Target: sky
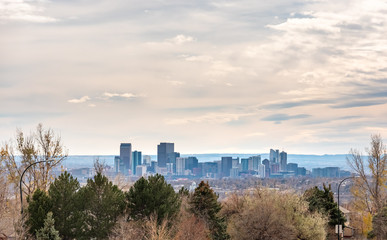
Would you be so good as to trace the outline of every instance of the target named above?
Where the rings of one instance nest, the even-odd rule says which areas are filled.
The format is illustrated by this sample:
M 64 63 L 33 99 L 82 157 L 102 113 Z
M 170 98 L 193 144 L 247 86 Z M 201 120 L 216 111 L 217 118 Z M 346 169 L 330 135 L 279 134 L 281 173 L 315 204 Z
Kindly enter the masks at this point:
M 376 0 L 284 0 L 262 1 L 251 0 L 229 1 L 212 0 L 184 1 L 171 0 L 141 1 L 117 0 L 106 1 L 96 0 L 0 0 L 0 141 L 4 142 L 15 137 L 16 128 L 30 133 L 41 122 L 45 128 L 51 128 L 60 136 L 70 155 L 87 154 L 99 155 L 118 154 L 120 142 L 131 142 L 133 148 L 148 154 L 156 154 L 159 142 L 174 142 L 176 151 L 183 153 L 265 153 L 274 148 L 296 154 L 325 154 L 348 153 L 351 148 L 363 150 L 369 145 L 371 134 L 380 134 L 384 140 L 387 135 L 387 2 Z

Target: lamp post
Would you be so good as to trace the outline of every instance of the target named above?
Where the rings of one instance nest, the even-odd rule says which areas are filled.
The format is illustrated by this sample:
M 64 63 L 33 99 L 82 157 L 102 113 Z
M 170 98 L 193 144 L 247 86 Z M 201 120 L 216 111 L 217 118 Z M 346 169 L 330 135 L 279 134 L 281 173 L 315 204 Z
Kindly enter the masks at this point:
M 35 162 L 26 167 L 22 174 L 20 178 L 20 182 L 19 186 L 20 188 L 20 192 L 21 208 L 21 214 L 23 214 L 23 205 L 22 201 L 23 203 L 22 190 L 22 180 L 25 173 L 30 167 L 36 164 L 46 162 L 51 162 L 56 160 L 44 160 L 42 161 Z
M 351 179 L 356 177 L 352 176 L 350 177 L 345 178 L 339 183 L 337 191 L 337 198 L 338 214 L 337 218 L 338 218 L 337 226 L 338 226 L 337 228 L 338 240 L 340 240 L 340 230 L 339 225 L 340 227 L 339 223 L 340 219 L 340 208 L 339 210 L 340 203 L 339 205 L 340 192 L 339 194 L 341 184 L 346 180 Z

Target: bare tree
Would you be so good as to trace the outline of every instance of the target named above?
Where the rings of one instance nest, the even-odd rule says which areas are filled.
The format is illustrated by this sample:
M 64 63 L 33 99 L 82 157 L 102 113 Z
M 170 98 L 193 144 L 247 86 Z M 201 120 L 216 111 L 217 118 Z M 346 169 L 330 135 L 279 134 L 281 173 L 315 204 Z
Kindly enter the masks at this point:
M 22 130 L 17 130 L 15 139 L 5 143 L 1 146 L 0 156 L 4 166 L 8 174 L 8 183 L 12 185 L 15 189 L 19 188 L 19 181 L 22 174 L 25 169 L 32 164 L 42 161 L 48 161 L 46 162 L 39 163 L 30 167 L 25 174 L 22 183 L 22 187 L 23 191 L 27 196 L 34 192 L 38 187 L 43 190 L 47 190 L 50 182 L 53 178 L 51 170 L 62 162 L 67 156 L 67 152 L 62 143 L 60 136 L 56 135 L 52 129 L 44 129 L 41 123 L 36 127 L 36 131 L 27 135 Z
M 350 157 L 347 158 L 347 162 L 359 177 L 354 179 L 354 185 L 351 191 L 355 198 L 355 205 L 358 210 L 365 210 L 373 215 L 377 213 L 384 206 L 386 199 L 387 164 L 387 152 L 386 145 L 384 145 L 380 135 L 372 135 L 371 138 L 370 148 L 365 148 L 368 155 L 366 162 L 360 151 L 352 149 L 350 152 Z

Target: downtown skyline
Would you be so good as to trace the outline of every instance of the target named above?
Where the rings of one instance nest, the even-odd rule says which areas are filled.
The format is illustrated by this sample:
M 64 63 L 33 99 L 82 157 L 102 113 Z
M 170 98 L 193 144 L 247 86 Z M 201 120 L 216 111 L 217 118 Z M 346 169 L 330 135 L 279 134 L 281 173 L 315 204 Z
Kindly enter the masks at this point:
M 363 151 L 369 144 L 371 134 L 380 134 L 386 140 L 387 100 L 387 41 L 385 37 L 387 30 L 387 3 L 375 0 L 329 1 L 289 1 L 281 0 L 272 2 L 240 1 L 236 3 L 223 1 L 148 1 L 136 2 L 119 0 L 115 1 L 0 1 L 0 141 L 6 141 L 14 137 L 17 127 L 28 133 L 40 123 L 60 134 L 70 155 L 114 155 L 118 151 L 117 142 L 131 142 L 134 149 L 139 149 L 148 154 L 156 154 L 158 142 L 174 142 L 179 152 L 192 153 L 261 153 L 273 148 L 297 154 L 347 154 L 352 147 Z

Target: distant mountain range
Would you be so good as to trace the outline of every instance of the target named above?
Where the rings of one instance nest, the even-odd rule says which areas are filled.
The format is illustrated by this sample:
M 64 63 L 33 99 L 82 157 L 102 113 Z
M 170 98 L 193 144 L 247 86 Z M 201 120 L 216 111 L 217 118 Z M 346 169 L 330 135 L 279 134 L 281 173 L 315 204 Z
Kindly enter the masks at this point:
M 339 167 L 344 170 L 350 170 L 346 160 L 347 154 L 323 155 L 312 155 L 292 154 L 288 154 L 288 163 L 295 163 L 299 164 L 299 167 L 304 167 L 309 170 L 313 168 L 322 167 Z M 114 166 L 114 155 L 72 155 L 67 157 L 63 164 L 65 167 L 69 168 L 92 167 L 94 160 L 98 159 L 103 162 L 110 166 Z M 194 156 L 198 158 L 199 162 L 204 162 L 215 161 L 220 160 L 222 156 L 229 156 L 235 158 L 246 158 L 257 155 L 261 155 L 262 160 L 269 157 L 269 153 L 261 154 L 259 153 L 255 154 L 233 153 L 234 154 L 226 153 L 209 153 L 205 154 L 182 154 L 181 157 Z M 153 161 L 157 160 L 157 155 L 150 155 Z

